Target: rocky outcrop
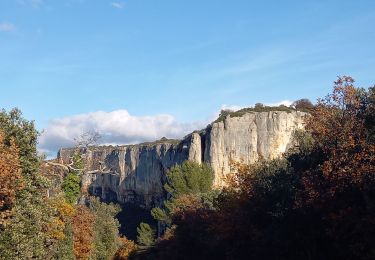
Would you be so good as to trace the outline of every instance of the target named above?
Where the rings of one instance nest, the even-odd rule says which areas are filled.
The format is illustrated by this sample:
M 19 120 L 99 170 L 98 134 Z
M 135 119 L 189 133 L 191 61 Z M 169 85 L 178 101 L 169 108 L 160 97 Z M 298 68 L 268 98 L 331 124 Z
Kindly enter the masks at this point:
M 82 185 L 92 194 L 98 196 L 107 201 L 132 202 L 145 207 L 156 205 L 164 198 L 163 187 L 166 172 L 169 168 L 186 160 L 191 160 L 200 163 L 207 163 L 213 168 L 215 175 L 214 182 L 216 186 L 222 186 L 224 176 L 230 172 L 230 162 L 242 160 L 246 163 L 254 163 L 260 158 L 271 159 L 282 155 L 292 143 L 292 135 L 295 130 L 303 127 L 303 120 L 306 114 L 301 112 L 273 111 L 269 112 L 250 112 L 234 118 L 229 115 L 221 121 L 213 123 L 203 130 L 189 135 L 179 141 L 163 139 L 155 142 L 136 145 L 91 147 L 80 151 L 85 154 L 86 175 L 82 176 Z M 68 164 L 74 149 L 60 149 L 57 160 L 61 163 Z
M 242 161 L 247 164 L 252 164 L 261 158 L 266 159 L 273 159 L 283 154 L 291 144 L 292 135 L 295 130 L 303 127 L 303 119 L 306 114 L 301 112 L 297 112 L 271 111 L 273 112 L 247 113 L 240 117 L 233 117 L 227 116 L 224 121 L 215 123 L 208 127 L 205 134 L 204 161 L 212 167 L 215 173 L 215 185 L 220 186 L 223 184 L 223 177 L 230 172 L 230 161 Z

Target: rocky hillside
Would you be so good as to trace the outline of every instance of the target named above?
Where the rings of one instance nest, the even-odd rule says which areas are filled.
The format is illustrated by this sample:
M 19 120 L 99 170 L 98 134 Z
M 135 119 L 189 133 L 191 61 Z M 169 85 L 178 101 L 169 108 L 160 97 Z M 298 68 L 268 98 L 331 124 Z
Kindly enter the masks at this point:
M 163 198 L 163 184 L 166 170 L 172 166 L 181 163 L 185 160 L 208 163 L 213 169 L 215 174 L 215 186 L 222 186 L 224 176 L 230 172 L 230 161 L 242 160 L 246 163 L 255 163 L 259 158 L 270 159 L 280 156 L 291 144 L 292 131 L 303 127 L 303 120 L 307 113 L 295 111 L 276 111 L 258 112 L 247 111 L 240 114 L 229 114 L 213 123 L 203 130 L 191 133 L 181 140 L 172 140 L 164 139 L 154 142 L 135 145 L 113 146 L 99 146 L 80 151 L 85 155 L 87 173 L 83 175 L 82 184 L 90 193 L 108 201 L 131 202 L 146 207 L 157 205 Z M 57 160 L 61 163 L 69 164 L 70 158 L 74 150 L 64 148 L 59 151 Z

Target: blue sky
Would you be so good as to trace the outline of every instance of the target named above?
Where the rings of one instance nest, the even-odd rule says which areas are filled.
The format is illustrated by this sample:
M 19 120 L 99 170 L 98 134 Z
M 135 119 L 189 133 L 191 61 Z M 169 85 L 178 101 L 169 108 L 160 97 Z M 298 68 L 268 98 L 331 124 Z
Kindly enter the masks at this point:
M 306 97 L 312 100 L 328 94 L 337 75 L 352 75 L 357 81 L 357 85 L 366 87 L 375 84 L 375 1 L 351 1 L 309 0 L 303 1 L 199 0 L 126 0 L 0 0 L 0 107 L 6 108 L 19 107 L 28 119 L 34 119 L 39 129 L 51 134 L 41 141 L 45 151 L 50 152 L 62 145 L 69 145 L 73 135 L 69 133 L 72 128 L 74 133 L 95 128 L 103 130 L 108 143 L 122 143 L 142 141 L 167 135 L 177 137 L 196 127 L 204 126 L 223 106 L 248 106 L 258 102 L 273 103 Z M 145 128 L 153 128 L 152 133 L 136 134 Z M 114 126 L 102 128 L 101 123 Z M 150 127 L 147 119 L 155 123 Z

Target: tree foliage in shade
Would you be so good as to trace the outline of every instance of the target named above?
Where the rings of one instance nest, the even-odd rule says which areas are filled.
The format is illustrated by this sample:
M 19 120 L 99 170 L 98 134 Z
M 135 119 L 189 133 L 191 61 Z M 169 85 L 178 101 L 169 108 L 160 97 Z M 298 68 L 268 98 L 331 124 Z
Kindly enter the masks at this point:
M 137 229 L 137 233 L 138 233 L 137 237 L 137 241 L 139 245 L 144 247 L 148 247 L 153 245 L 155 241 L 155 237 L 156 233 L 155 231 L 149 224 L 145 223 L 142 222 Z
M 364 88 L 359 90 L 360 94 L 359 93 L 361 100 L 361 110 L 365 121 L 365 125 L 367 132 L 367 140 L 370 142 L 375 143 L 375 86 L 370 88 L 367 92 Z
M 157 207 L 153 208 L 151 211 L 152 216 L 157 220 L 161 222 L 168 227 L 171 226 L 173 215 L 177 212 L 188 208 L 194 204 L 204 205 L 213 204 L 211 202 L 216 193 L 212 191 L 213 178 L 214 176 L 213 171 L 207 164 L 200 164 L 190 161 L 186 161 L 180 165 L 177 165 L 171 168 L 167 173 L 167 181 L 164 187 L 171 197 L 164 202 L 163 208 Z M 192 206 L 196 208 L 196 205 Z

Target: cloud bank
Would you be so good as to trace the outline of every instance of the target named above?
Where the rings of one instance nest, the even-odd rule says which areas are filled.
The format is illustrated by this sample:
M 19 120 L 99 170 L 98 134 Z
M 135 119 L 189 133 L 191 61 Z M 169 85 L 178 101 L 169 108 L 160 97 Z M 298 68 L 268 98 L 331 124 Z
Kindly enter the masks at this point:
M 167 114 L 163 114 L 151 116 L 135 116 L 130 114 L 127 110 L 122 109 L 109 112 L 99 111 L 95 112 L 64 117 L 65 118 L 51 120 L 42 134 L 40 138 L 38 147 L 40 151 L 46 153 L 50 156 L 54 156 L 58 149 L 62 147 L 70 147 L 75 145 L 74 139 L 83 133 L 96 131 L 100 133 L 101 137 L 99 144 L 132 144 L 147 141 L 154 141 L 162 137 L 173 138 L 181 138 L 185 135 L 195 130 L 203 128 L 207 125 L 208 121 L 200 121 L 189 123 L 178 122 L 173 116 Z
M 38 148 L 40 152 L 45 153 L 50 157 L 54 157 L 59 149 L 63 147 L 71 147 L 75 145 L 74 139 L 79 137 L 81 134 L 89 132 L 98 132 L 101 136 L 98 144 L 107 145 L 113 145 L 134 144 L 149 141 L 153 141 L 165 137 L 175 139 L 179 139 L 195 130 L 201 129 L 205 127 L 219 116 L 220 110 L 213 115 L 205 120 L 187 123 L 178 121 L 171 115 L 167 114 L 163 114 L 148 116 L 137 116 L 131 115 L 126 109 L 121 109 L 109 112 L 99 111 L 69 116 L 57 119 L 50 120 L 46 128 L 40 137 Z M 228 109 L 234 111 L 247 107 L 252 107 L 253 105 L 244 106 L 232 105 L 227 105 L 223 104 L 220 109 Z M 288 106 L 293 102 L 288 100 L 275 103 L 265 103 L 265 105 L 274 106 L 284 105 Z

